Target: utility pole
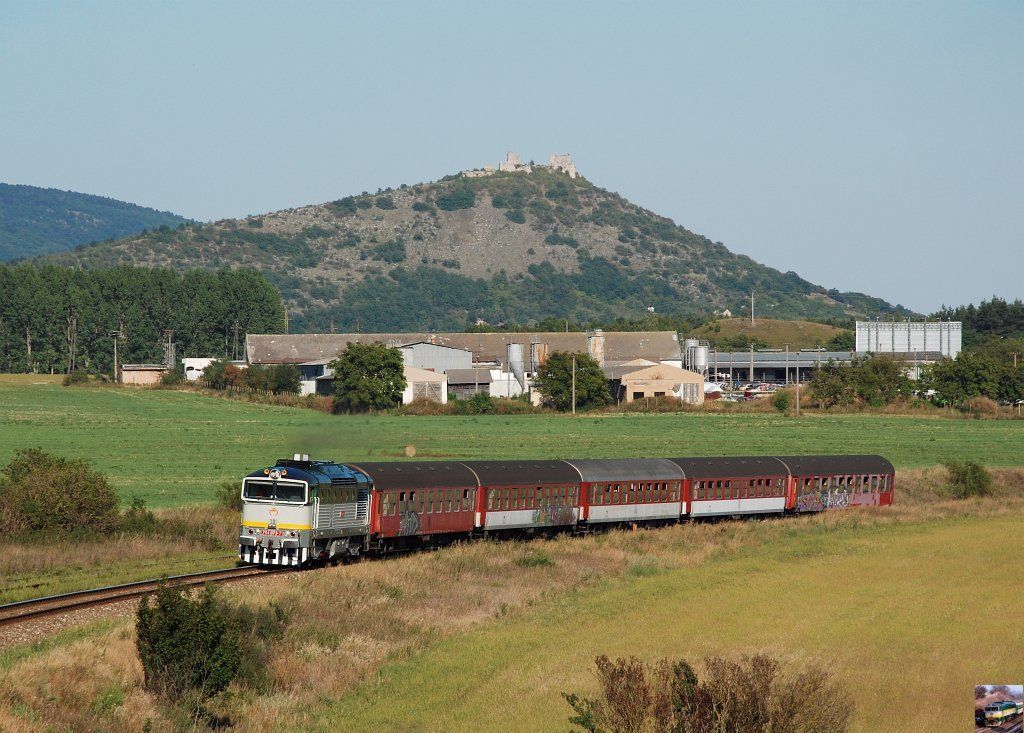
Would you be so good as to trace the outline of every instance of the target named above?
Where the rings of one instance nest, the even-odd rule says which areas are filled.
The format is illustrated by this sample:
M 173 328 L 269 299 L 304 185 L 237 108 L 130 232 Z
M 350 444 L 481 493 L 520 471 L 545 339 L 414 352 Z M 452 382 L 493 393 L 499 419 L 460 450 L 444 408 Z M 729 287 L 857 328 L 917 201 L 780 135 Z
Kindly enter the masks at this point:
M 237 361 L 238 357 L 238 347 L 239 325 L 239 321 L 236 319 L 233 324 L 234 338 L 232 354 L 232 359 Z
M 752 289 L 750 297 L 751 305 L 750 311 L 751 317 L 751 326 L 755 326 L 754 305 L 754 292 Z
M 796 377 L 796 398 L 795 403 L 796 415 L 800 417 L 800 389 L 801 385 L 800 364 L 800 353 L 798 350 L 797 354 Z
M 788 387 L 789 381 L 789 343 L 787 342 L 784 344 L 785 348 L 785 383 Z
M 571 403 L 572 414 L 575 415 L 576 411 L 576 357 L 574 353 L 572 358 Z
M 108 333 L 113 338 L 113 380 L 116 384 L 118 381 L 118 340 L 120 335 L 120 331 L 112 331 Z

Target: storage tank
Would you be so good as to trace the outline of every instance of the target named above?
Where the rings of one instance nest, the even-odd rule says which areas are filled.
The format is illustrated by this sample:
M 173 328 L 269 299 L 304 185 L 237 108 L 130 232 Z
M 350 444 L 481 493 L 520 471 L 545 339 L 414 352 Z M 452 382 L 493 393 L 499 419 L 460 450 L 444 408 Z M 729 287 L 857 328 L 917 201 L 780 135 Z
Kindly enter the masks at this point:
M 699 345 L 694 348 L 693 357 L 692 370 L 706 375 L 709 366 L 709 346 L 705 345 Z
M 510 343 L 508 346 L 508 364 L 509 368 L 522 388 L 526 389 L 526 383 L 524 370 L 523 349 L 523 345 L 519 343 Z
M 688 338 L 683 341 L 683 366 L 692 370 L 695 356 L 694 352 L 700 343 L 698 339 Z
M 543 342 L 531 342 L 531 371 L 535 373 L 539 370 L 540 366 L 547 360 L 548 354 L 548 344 Z

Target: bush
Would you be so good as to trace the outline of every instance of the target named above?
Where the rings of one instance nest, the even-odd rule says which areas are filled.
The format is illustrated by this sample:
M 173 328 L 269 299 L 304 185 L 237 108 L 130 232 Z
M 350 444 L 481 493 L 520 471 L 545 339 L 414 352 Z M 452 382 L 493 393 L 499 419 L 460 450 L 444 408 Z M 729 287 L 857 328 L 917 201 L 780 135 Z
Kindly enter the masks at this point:
M 472 188 L 466 185 L 456 185 L 449 189 L 447 193 L 437 197 L 436 201 L 437 207 L 443 210 L 449 211 L 472 208 L 475 203 L 475 194 Z
M 412 204 L 412 210 L 417 212 L 424 213 L 433 212 L 435 211 L 434 207 L 427 203 L 421 201 L 417 201 Z
M 986 496 L 992 493 L 994 483 L 990 472 L 978 462 L 969 459 L 964 461 L 948 460 L 943 463 L 948 472 L 952 495 L 958 499 L 964 499 L 975 496 Z
M 161 378 L 161 386 L 177 386 L 183 384 L 185 380 L 182 372 L 180 368 L 174 368 L 168 370 Z
M 153 532 L 157 526 L 157 521 L 155 515 L 145 507 L 145 500 L 141 497 L 133 497 L 129 510 L 125 511 L 121 518 L 120 529 L 125 532 L 139 534 L 147 534 Z
M 399 239 L 394 239 L 386 243 L 378 244 L 370 250 L 370 257 L 372 259 L 389 263 L 398 263 L 403 261 L 406 257 L 406 247 L 404 242 Z
M 257 611 L 229 606 L 218 598 L 212 586 L 208 586 L 194 601 L 179 589 L 164 587 L 158 591 L 153 606 L 146 597 L 139 604 L 136 623 L 136 646 L 143 669 L 145 688 L 168 701 L 183 704 L 196 722 L 205 713 L 204 704 L 211 697 L 223 691 L 237 677 L 258 685 L 264 677 L 267 641 L 282 635 L 288 615 L 279 605 Z
M 525 213 L 520 209 L 510 209 L 505 212 L 506 218 L 514 223 L 523 224 L 526 222 Z
M 978 396 L 967 399 L 964 406 L 971 415 L 978 418 L 999 416 L 1000 410 L 999 404 L 996 401 L 984 396 Z
M 788 390 L 778 390 L 771 396 L 771 404 L 779 413 L 785 413 L 791 408 L 793 400 L 793 394 Z
M 243 505 L 241 497 L 241 489 L 239 483 L 225 481 L 220 484 L 216 491 L 216 495 L 217 503 L 224 508 L 239 512 L 241 512 Z
M 70 386 L 88 383 L 89 379 L 87 372 L 80 370 L 75 370 L 65 376 L 62 381 L 63 386 Z
M 812 667 L 783 675 L 781 663 L 765 655 L 757 655 L 734 661 L 711 657 L 705 660 L 705 672 L 703 681 L 685 660 L 664 659 L 650 666 L 635 658 L 611 660 L 603 655 L 596 659 L 600 696 L 594 699 L 562 693 L 574 712 L 569 723 L 592 733 L 624 733 L 636 731 L 684 731 L 688 733 L 817 733 L 823 731 L 841 733 L 849 729 L 854 708 L 847 694 L 825 671 Z
M 396 207 L 393 198 L 388 195 L 377 196 L 375 203 L 379 209 L 388 210 L 394 210 Z
M 69 532 L 79 530 L 102 533 L 115 529 L 120 521 L 117 496 L 104 475 L 93 470 L 81 459 L 70 460 L 46 453 L 39 449 L 25 449 L 17 452 L 0 474 L 0 530 L 12 534 L 36 531 L 60 530 Z

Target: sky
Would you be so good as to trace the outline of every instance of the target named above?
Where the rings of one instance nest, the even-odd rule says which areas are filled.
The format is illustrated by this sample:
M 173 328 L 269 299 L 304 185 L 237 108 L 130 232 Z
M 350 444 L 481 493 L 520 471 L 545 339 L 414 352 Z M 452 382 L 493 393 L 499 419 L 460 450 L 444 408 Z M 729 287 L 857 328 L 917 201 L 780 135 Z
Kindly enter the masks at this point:
M 104 195 L 208 221 L 333 200 L 360 191 L 432 180 L 463 169 L 497 163 L 511 149 L 527 160 L 545 161 L 552 152 L 569 152 L 587 179 L 756 260 L 829 287 L 865 292 L 922 312 L 992 297 L 1024 298 L 1024 2 L 997 2 L 485 2 L 57 2 L 0 0 L 0 180 Z

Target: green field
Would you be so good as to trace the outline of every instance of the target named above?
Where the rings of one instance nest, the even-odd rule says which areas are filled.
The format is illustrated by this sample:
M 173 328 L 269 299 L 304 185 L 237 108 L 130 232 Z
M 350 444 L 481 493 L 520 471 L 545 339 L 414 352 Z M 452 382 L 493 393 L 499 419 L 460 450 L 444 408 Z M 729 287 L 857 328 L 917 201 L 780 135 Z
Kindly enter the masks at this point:
M 991 561 L 997 567 L 1024 554 L 1024 519 L 1018 517 L 968 518 L 923 523 L 807 532 L 796 528 L 788 537 L 693 567 L 613 580 L 582 592 L 572 592 L 442 642 L 384 668 L 375 678 L 323 709 L 315 730 L 474 731 L 478 730 L 567 731 L 569 710 L 559 694 L 563 691 L 594 693 L 593 660 L 597 656 L 683 657 L 698 663 L 705 656 L 766 652 L 785 660 L 808 661 L 829 666 L 848 690 L 857 707 L 854 731 L 960 731 L 971 725 L 973 685 L 987 681 L 1024 679 L 1024 609 L 1012 587 L 986 581 L 980 569 Z
M 210 502 L 215 486 L 295 451 L 340 460 L 401 458 L 406 444 L 416 445 L 419 458 L 595 457 L 865 452 L 885 454 L 900 468 L 932 465 L 946 458 L 977 456 L 991 466 L 1019 465 L 1024 459 L 1024 422 L 867 415 L 812 415 L 798 418 L 761 414 L 690 413 L 679 414 L 478 416 L 472 417 L 332 416 L 310 410 L 256 405 L 182 392 L 100 387 L 68 388 L 36 378 L 0 379 L 0 461 L 5 462 L 17 448 L 38 446 L 64 456 L 85 458 L 108 475 L 125 500 L 141 495 L 154 507 Z

